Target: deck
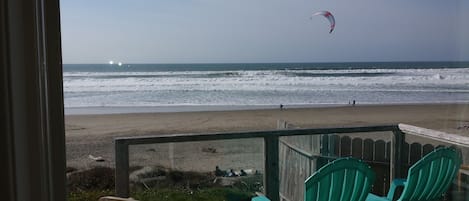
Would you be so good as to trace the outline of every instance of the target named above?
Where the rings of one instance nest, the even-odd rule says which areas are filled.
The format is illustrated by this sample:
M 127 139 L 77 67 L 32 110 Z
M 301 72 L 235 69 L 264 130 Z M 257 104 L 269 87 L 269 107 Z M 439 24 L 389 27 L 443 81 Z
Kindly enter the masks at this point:
M 302 194 L 302 183 L 295 181 L 303 180 L 323 164 L 338 157 L 353 156 L 375 165 L 379 169 L 377 174 L 382 180 L 375 184 L 374 192 L 381 193 L 387 189 L 391 178 L 398 178 L 405 174 L 408 166 L 433 149 L 437 146 L 418 145 L 406 143 L 405 139 L 407 135 L 412 135 L 426 138 L 440 142 L 446 145 L 452 145 L 460 147 L 469 147 L 469 138 L 451 134 L 403 124 L 333 128 L 323 128 L 291 129 L 286 122 L 280 122 L 278 130 L 246 132 L 160 135 L 137 137 L 121 137 L 115 139 L 116 177 L 115 189 L 117 197 L 129 197 L 129 146 L 133 145 L 167 143 L 239 139 L 262 138 L 264 143 L 259 145 L 264 147 L 264 192 L 272 201 L 287 200 L 302 200 Z M 348 134 L 362 134 L 375 135 L 391 135 L 390 141 L 386 142 L 381 140 L 374 141 L 370 139 L 350 138 Z M 302 171 L 302 175 L 296 174 Z

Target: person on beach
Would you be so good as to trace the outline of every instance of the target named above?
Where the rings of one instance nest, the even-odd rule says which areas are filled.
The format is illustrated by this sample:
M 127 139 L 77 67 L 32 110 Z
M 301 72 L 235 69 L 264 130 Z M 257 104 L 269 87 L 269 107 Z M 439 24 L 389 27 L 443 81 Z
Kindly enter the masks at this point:
M 284 108 L 283 104 L 280 104 L 280 110 L 283 110 L 283 106 Z

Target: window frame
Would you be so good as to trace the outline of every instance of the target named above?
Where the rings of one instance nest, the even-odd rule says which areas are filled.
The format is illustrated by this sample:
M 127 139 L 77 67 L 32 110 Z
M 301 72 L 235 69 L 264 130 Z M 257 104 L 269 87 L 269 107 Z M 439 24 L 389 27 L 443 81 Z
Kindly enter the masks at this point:
M 56 201 L 66 200 L 66 174 L 64 109 L 63 98 L 61 46 L 59 0 L 5 0 L 0 3 L 1 41 L 0 49 L 1 63 L 0 87 L 2 91 L 0 101 L 0 114 L 2 118 L 0 129 L 3 138 L 0 142 L 2 162 L 1 171 L 1 188 L 2 199 L 11 200 L 25 200 Z

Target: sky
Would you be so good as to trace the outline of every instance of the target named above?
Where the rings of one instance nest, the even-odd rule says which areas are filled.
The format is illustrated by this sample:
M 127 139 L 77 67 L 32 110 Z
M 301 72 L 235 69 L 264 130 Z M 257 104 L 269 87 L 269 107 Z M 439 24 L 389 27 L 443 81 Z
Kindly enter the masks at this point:
M 61 20 L 63 63 L 106 63 L 112 61 L 126 63 L 244 63 L 275 62 L 346 62 L 401 61 L 469 61 L 469 1 L 465 0 L 333 0 L 79 0 L 61 0 Z M 313 13 L 323 10 L 330 11 L 336 18 L 336 27 L 333 33 L 329 35 L 329 22 L 321 16 L 310 17 Z

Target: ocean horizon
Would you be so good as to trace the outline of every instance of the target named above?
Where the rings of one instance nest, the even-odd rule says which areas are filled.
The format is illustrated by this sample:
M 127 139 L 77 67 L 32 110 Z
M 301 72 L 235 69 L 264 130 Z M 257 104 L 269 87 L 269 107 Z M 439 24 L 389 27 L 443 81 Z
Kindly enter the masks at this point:
M 296 107 L 314 107 L 347 105 L 355 100 L 357 104 L 407 104 L 430 103 L 469 103 L 469 62 L 344 62 L 342 63 L 255 63 L 163 64 L 64 64 L 63 72 L 64 82 L 64 98 L 66 114 L 89 113 L 99 112 L 104 113 L 129 113 L 152 110 L 158 112 L 202 111 L 277 108 L 280 104 Z

